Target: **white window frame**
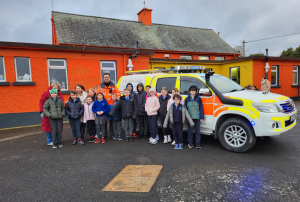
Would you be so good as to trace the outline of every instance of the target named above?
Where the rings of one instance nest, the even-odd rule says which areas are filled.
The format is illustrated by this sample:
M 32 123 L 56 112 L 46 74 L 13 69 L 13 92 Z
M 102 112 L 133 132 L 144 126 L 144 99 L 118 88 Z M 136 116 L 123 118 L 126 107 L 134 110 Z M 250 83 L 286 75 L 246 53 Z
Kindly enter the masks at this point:
M 299 68 L 299 66 L 293 66 L 293 73 L 297 72 L 295 73 L 297 73 L 296 79 L 297 77 L 297 82 L 295 83 L 292 84 L 294 85 L 298 85 L 299 81 L 299 77 L 298 79 L 299 75 L 299 72 L 298 74 Z M 294 70 L 294 67 L 298 68 L 296 69 L 298 70 Z
M 65 69 L 66 73 L 66 84 L 68 88 L 66 89 L 62 89 L 62 85 L 61 87 L 61 91 L 68 91 L 69 89 L 68 79 L 68 75 L 67 64 L 66 59 L 53 59 L 49 58 L 47 59 L 47 63 L 48 79 L 49 85 L 51 85 L 51 81 L 49 69 Z M 64 62 L 64 66 L 50 66 L 50 61 L 62 61 Z
M 201 60 L 200 57 L 207 57 L 209 58 L 204 60 L 210 60 L 210 56 L 198 56 L 198 60 Z
M 276 80 L 275 84 L 272 84 L 272 78 L 271 81 L 271 86 L 278 86 L 278 66 L 276 65 L 272 65 L 274 66 L 271 66 L 271 78 L 272 76 L 272 72 L 275 72 L 276 74 L 276 79 L 275 82 Z M 277 67 L 276 68 L 276 70 L 272 70 L 272 67 Z
M 117 74 L 116 61 L 108 61 L 102 60 L 104 61 L 100 61 L 100 74 L 101 82 L 103 78 L 102 71 L 102 70 L 106 71 L 104 70 L 110 70 L 108 71 L 114 70 L 115 72 L 115 78 L 116 82 L 115 80 L 115 86 L 117 83 Z M 114 65 L 114 67 L 102 67 L 103 62 L 104 63 L 113 63 Z
M 180 55 L 180 59 L 192 60 L 193 59 L 191 55 Z M 186 59 L 186 57 L 190 57 L 190 59 Z
M 223 58 L 222 60 L 218 60 L 216 61 L 221 61 L 225 60 L 225 57 L 223 57 L 215 56 L 215 61 L 217 57 L 218 58 Z
M 16 82 L 32 82 L 32 77 L 31 66 L 30 57 L 14 57 L 15 70 Z M 30 80 L 19 80 L 17 72 L 18 72 L 17 70 L 17 66 L 16 59 L 19 59 L 17 58 L 24 59 L 28 59 L 29 61 L 29 66 Z
M 4 77 L 5 79 L 4 80 L 0 80 L 0 82 L 6 82 L 6 77 L 5 66 L 4 57 L 2 56 L 0 56 L 1 59 L 2 57 L 3 61 L 3 65 Z

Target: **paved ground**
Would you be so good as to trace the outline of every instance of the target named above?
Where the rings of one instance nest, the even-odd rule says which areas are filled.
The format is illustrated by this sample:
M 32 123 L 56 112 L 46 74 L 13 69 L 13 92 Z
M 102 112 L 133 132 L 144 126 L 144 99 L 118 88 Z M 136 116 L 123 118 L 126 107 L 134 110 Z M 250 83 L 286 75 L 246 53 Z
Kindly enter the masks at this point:
M 172 145 L 166 145 L 161 142 L 157 145 L 149 145 L 145 139 L 137 140 L 132 143 L 108 140 L 106 144 L 98 144 L 88 143 L 83 146 L 73 146 L 70 128 L 65 123 L 63 134 L 64 148 L 53 149 L 46 145 L 46 134 L 42 133 L 4 141 L 0 142 L 0 164 L 1 168 L 0 181 L 0 201 L 92 201 L 200 201 L 299 201 L 300 195 L 300 145 L 299 124 L 291 131 L 280 136 L 259 140 L 252 150 L 247 153 L 241 154 L 232 153 L 223 149 L 217 140 L 209 136 L 202 136 L 202 150 L 188 149 L 186 142 L 183 150 L 174 150 Z M 138 193 L 104 192 L 100 191 L 127 165 L 160 165 L 164 166 L 150 193 Z M 18 135 L 40 132 L 40 127 L 0 131 L 0 141 L 6 138 Z

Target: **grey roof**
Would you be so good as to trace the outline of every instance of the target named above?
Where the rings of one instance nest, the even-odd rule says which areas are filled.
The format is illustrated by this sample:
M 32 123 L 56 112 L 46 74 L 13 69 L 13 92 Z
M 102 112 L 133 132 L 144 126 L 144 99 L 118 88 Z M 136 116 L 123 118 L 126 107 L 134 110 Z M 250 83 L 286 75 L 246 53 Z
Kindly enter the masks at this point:
M 76 44 L 108 47 L 129 48 L 135 48 L 135 41 L 139 41 L 139 48 L 142 49 L 167 50 L 178 51 L 203 52 L 228 53 L 238 53 L 211 29 L 205 29 L 186 27 L 157 24 L 152 24 L 152 26 L 145 25 L 141 22 L 106 18 L 56 12 L 53 11 L 52 13 L 58 40 L 60 44 Z

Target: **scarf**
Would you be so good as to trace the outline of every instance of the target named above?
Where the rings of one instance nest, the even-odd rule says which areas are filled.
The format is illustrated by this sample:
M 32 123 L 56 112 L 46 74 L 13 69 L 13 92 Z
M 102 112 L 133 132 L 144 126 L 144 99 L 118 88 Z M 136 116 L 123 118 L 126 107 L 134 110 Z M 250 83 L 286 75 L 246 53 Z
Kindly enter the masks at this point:
M 261 86 L 262 85 L 268 80 L 265 80 L 261 82 Z

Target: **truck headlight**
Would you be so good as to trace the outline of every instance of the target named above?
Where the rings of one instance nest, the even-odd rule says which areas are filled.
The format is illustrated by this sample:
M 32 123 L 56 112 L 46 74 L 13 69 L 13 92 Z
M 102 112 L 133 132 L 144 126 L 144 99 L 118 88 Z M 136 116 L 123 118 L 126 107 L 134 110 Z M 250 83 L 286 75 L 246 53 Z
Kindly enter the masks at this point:
M 267 103 L 256 102 L 252 103 L 254 107 L 258 110 L 262 112 L 271 113 L 276 113 L 281 112 L 279 108 L 276 104 L 272 103 Z

